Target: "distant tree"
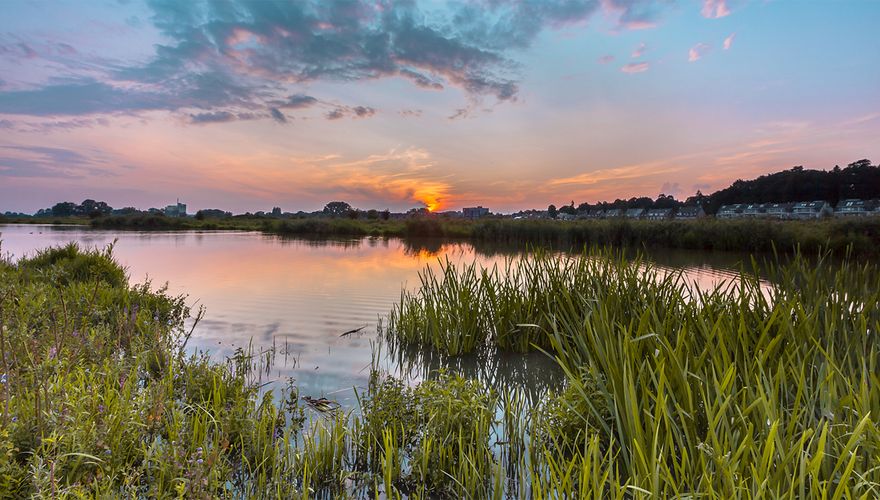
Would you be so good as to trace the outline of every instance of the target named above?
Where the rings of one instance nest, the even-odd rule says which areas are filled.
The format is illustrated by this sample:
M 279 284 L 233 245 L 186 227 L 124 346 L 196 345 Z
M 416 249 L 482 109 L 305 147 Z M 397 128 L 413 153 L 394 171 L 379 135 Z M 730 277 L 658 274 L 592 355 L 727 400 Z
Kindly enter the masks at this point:
M 849 164 L 848 167 L 850 169 L 864 169 L 872 167 L 871 161 L 867 159 L 863 159 Z M 878 168 L 875 165 L 874 168 Z
M 564 205 L 560 207 L 557 211 L 559 213 L 563 213 L 571 215 L 576 215 L 577 211 L 574 206 L 573 201 L 571 205 Z
M 841 200 L 848 198 L 871 199 L 880 197 L 880 167 L 872 165 L 869 160 L 864 159 L 853 163 L 842 169 L 822 170 L 809 170 L 799 166 L 783 171 L 761 176 L 751 180 L 739 180 L 707 197 L 704 207 L 709 214 L 715 214 L 721 205 L 741 203 L 780 203 L 823 200 L 835 205 Z
M 558 211 L 557 210 L 556 206 L 552 204 L 551 203 L 548 207 L 547 212 L 549 217 L 555 219 L 557 216 Z
M 360 215 L 360 211 L 355 209 L 351 209 L 353 210 L 349 210 L 346 214 L 349 218 L 354 220 L 358 219 Z
M 97 201 L 90 199 L 86 199 L 77 207 L 76 211 L 78 215 L 89 215 L 93 213 L 96 209 Z
M 651 208 L 663 209 L 676 208 L 682 204 L 671 195 L 666 195 L 661 193 L 654 202 Z
M 348 203 L 341 201 L 334 201 L 329 203 L 324 207 L 323 212 L 324 214 L 336 217 L 345 215 L 353 209 Z
M 282 212 L 280 207 L 273 207 L 271 211 L 272 216 L 279 217 L 282 215 Z
M 371 209 L 367 211 L 367 218 L 371 220 L 375 220 L 379 218 L 379 213 L 376 209 Z
M 684 204 L 690 206 L 705 206 L 709 204 L 710 197 L 705 195 L 699 190 L 698 190 L 695 195 L 687 198 Z
M 72 216 L 76 213 L 78 208 L 76 204 L 72 202 L 61 202 L 54 205 L 51 209 L 51 215 L 58 217 Z
M 112 214 L 117 215 L 131 215 L 136 214 L 140 211 L 137 208 L 128 206 L 130 207 L 124 207 L 119 209 L 115 209 L 111 211 Z
M 195 219 L 201 221 L 205 219 L 205 215 L 203 211 L 201 210 L 200 210 L 194 215 Z
M 390 211 L 387 209 L 384 210 L 380 212 L 380 216 L 382 220 L 389 220 L 390 218 Z

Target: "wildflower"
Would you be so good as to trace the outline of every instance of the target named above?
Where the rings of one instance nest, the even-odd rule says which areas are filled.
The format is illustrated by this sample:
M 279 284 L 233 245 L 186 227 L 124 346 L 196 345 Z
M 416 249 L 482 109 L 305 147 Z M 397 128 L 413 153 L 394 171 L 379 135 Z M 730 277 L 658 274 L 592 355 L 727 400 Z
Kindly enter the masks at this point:
M 0 384 L 7 384 L 7 374 L 3 373 L 4 374 L 0 374 Z

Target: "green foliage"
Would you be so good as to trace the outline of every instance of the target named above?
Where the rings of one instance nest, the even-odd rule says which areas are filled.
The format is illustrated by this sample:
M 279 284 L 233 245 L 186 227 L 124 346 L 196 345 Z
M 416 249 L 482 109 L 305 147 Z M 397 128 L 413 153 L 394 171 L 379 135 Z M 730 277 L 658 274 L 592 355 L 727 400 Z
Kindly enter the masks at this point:
M 683 282 L 680 276 L 610 252 L 586 254 L 580 259 L 594 264 L 577 265 L 566 286 L 549 288 L 533 302 L 554 304 L 541 312 L 549 349 L 568 374 L 568 386 L 560 395 L 549 398 L 531 418 L 530 439 L 521 456 L 514 477 L 534 497 L 627 497 L 634 496 L 735 498 L 795 497 L 832 498 L 873 497 L 880 486 L 880 436 L 875 415 L 880 407 L 880 346 L 875 337 L 880 328 L 880 270 L 875 264 L 796 257 L 784 265 L 769 262 L 762 267 L 769 281 L 763 282 L 754 271 L 744 272 L 736 280 L 705 291 Z M 449 272 L 459 277 L 429 285 L 413 298 L 413 304 L 442 296 L 443 290 L 487 271 L 466 266 Z M 412 321 L 405 330 L 392 330 L 390 334 L 419 338 L 416 327 L 431 331 L 421 312 L 407 301 L 395 313 Z M 532 277 L 573 266 L 566 257 L 545 257 Z M 508 286 L 501 275 L 474 287 L 483 294 Z M 500 343 L 501 337 L 488 331 L 482 335 L 486 342 Z M 436 348 L 456 344 L 453 339 L 439 343 L 423 339 Z M 517 282 L 515 265 L 510 282 Z
M 476 241 L 517 244 L 527 243 L 563 247 L 581 247 L 585 245 L 645 248 L 672 248 L 763 253 L 771 252 L 817 254 L 827 250 L 843 256 L 848 251 L 851 255 L 868 256 L 880 255 L 880 217 L 868 217 L 819 221 L 781 221 L 761 219 L 736 219 L 730 220 L 707 218 L 699 220 L 660 221 L 616 219 L 588 220 L 567 222 L 543 220 L 492 220 L 478 223 L 472 228 L 471 237 Z
M 185 218 L 148 215 L 111 216 L 92 219 L 69 217 L 54 221 L 59 224 L 89 224 L 97 228 L 140 230 L 251 230 L 286 236 L 309 237 L 438 237 L 454 239 L 470 239 L 476 244 L 538 245 L 565 248 L 599 245 L 625 246 L 639 248 L 671 248 L 765 253 L 770 252 L 816 254 L 826 250 L 841 255 L 848 252 L 853 256 L 880 256 L 880 217 L 836 218 L 825 220 L 716 219 L 651 221 L 647 220 L 611 219 L 564 221 L 545 219 L 528 219 L 522 220 L 491 218 L 478 220 L 458 219 L 440 216 L 419 217 L 403 220 L 389 220 L 387 211 L 382 211 L 376 219 L 368 215 L 358 219 L 327 217 L 312 217 L 283 219 L 253 216 Z M 9 220 L 18 223 L 41 222 L 39 218 Z
M 76 243 L 70 243 L 61 247 L 55 247 L 39 251 L 34 256 L 20 260 L 18 268 L 33 279 L 59 283 L 65 285 L 86 282 L 100 282 L 113 287 L 118 287 L 123 285 L 127 282 L 124 270 L 115 263 L 112 257 L 112 244 L 103 252 L 83 252 Z
M 554 312 L 561 307 L 573 305 L 586 316 L 603 304 L 615 305 L 613 321 L 628 318 L 632 310 L 640 310 L 651 302 L 668 301 L 663 307 L 676 308 L 684 298 L 683 284 L 674 282 L 673 276 L 658 280 L 650 270 L 650 264 L 638 260 L 627 264 L 620 253 L 606 251 L 592 258 L 560 257 L 538 251 L 525 258 L 508 258 L 503 266 L 484 269 L 474 264 L 458 266 L 447 261 L 441 262 L 439 272 L 428 266 L 420 275 L 421 287 L 415 292 L 404 291 L 389 317 L 387 332 L 389 341 L 407 344 L 421 344 L 451 355 L 455 355 L 496 348 L 509 351 L 524 352 L 538 348 L 550 348 Z
M 441 237 L 446 235 L 442 224 L 437 219 L 417 217 L 417 218 L 407 219 L 404 230 L 406 235 L 420 237 Z
M 210 362 L 204 357 L 185 355 L 183 321 L 189 314 L 182 298 L 168 297 L 163 290 L 151 290 L 149 284 L 129 286 L 124 272 L 107 251 L 83 250 L 73 245 L 50 249 L 0 269 L 0 474 L 0 498 L 44 497 L 173 497 L 264 496 L 283 488 L 289 497 L 299 491 L 291 447 L 282 445 L 296 436 L 303 419 L 295 405 L 276 406 L 272 397 L 260 399 L 247 354 L 241 353 L 235 369 Z
M 413 389 L 406 387 L 398 380 L 391 378 L 380 379 L 374 372 L 371 382 L 368 397 L 363 403 L 363 416 L 355 421 L 355 432 L 359 445 L 357 451 L 358 463 L 367 471 L 382 474 L 386 496 L 402 493 L 422 498 L 426 496 L 456 498 L 467 496 L 487 496 L 491 484 L 487 479 L 495 462 L 489 442 L 493 428 L 497 397 L 478 383 L 441 371 L 432 379 L 423 382 Z
M 266 354 L 239 350 L 226 365 L 186 353 L 183 321 L 190 314 L 182 300 L 145 285 L 131 286 L 109 253 L 63 246 L 0 269 L 0 498 L 45 497 L 231 498 L 372 497 L 399 498 L 627 498 L 662 497 L 751 498 L 873 498 L 880 489 L 880 437 L 876 414 L 880 405 L 880 270 L 875 264 L 796 256 L 784 264 L 764 264 L 765 282 L 751 269 L 730 283 L 705 291 L 683 282 L 680 275 L 606 249 L 569 257 L 541 253 L 491 269 L 443 264 L 439 275 L 423 272 L 422 290 L 404 297 L 392 314 L 391 340 L 428 345 L 442 351 L 544 348 L 567 372 L 567 387 L 535 404 L 510 391 L 497 392 L 482 383 L 440 370 L 414 386 L 374 372 L 358 413 L 319 414 L 309 422 L 292 383 L 280 397 L 259 390 L 255 377 Z

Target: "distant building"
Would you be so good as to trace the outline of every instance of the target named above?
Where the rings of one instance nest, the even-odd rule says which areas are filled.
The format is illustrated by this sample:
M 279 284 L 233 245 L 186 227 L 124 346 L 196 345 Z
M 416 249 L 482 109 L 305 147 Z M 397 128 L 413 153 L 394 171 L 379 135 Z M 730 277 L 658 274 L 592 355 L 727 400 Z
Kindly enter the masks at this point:
M 824 201 L 814 201 L 810 202 L 802 202 L 794 204 L 792 211 L 792 215 L 794 218 L 803 219 L 818 218 L 832 215 L 833 211 L 830 205 Z
M 673 214 L 673 208 L 663 208 L 661 209 L 649 209 L 645 217 L 649 220 L 668 220 L 672 218 Z
M 463 208 L 462 212 L 464 217 L 469 218 L 477 218 L 485 216 L 489 214 L 489 209 L 481 206 L 475 207 L 469 207 Z
M 625 218 L 638 219 L 644 216 L 647 210 L 643 208 L 632 208 L 626 210 L 625 214 Z
M 561 212 L 557 214 L 557 219 L 560 220 L 564 220 L 568 221 L 576 219 L 576 215 L 568 213 L 562 212 Z
M 766 217 L 771 217 L 779 219 L 784 219 L 791 218 L 793 205 L 792 203 L 765 203 L 764 208 Z
M 605 211 L 604 216 L 606 218 L 613 218 L 620 217 L 624 215 L 623 210 L 619 208 L 612 208 Z
M 762 216 L 766 214 L 766 210 L 763 204 L 747 204 L 743 206 L 742 211 L 742 215 L 748 217 L 758 217 Z
M 186 211 L 187 207 L 186 204 L 180 203 L 178 199 L 176 205 L 169 205 L 165 207 L 164 212 L 166 216 L 173 217 L 186 217 Z
M 735 204 L 731 205 L 723 205 L 719 210 L 717 214 L 717 218 L 734 218 L 742 216 L 742 212 L 744 205 L 740 204 Z
M 873 202 L 869 200 L 851 199 L 847 199 L 839 202 L 834 212 L 835 216 L 864 216 L 876 214 L 875 209 L 877 208 Z
M 592 219 L 596 219 L 603 218 L 605 215 L 605 210 L 598 208 L 594 209 L 592 209 L 587 212 L 586 217 Z
M 700 218 L 706 216 L 704 209 L 700 204 L 696 206 L 687 206 L 678 208 L 675 213 L 674 217 L 678 220 L 690 220 Z

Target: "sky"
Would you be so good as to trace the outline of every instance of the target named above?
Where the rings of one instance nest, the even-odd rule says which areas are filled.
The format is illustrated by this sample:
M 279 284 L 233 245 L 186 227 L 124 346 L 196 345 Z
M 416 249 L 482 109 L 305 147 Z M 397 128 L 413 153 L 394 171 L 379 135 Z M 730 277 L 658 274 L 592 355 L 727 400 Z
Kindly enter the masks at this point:
M 335 199 L 357 207 L 400 210 L 421 206 L 440 211 L 481 204 L 497 212 L 665 193 L 683 199 L 699 190 L 706 194 L 740 180 L 796 166 L 826 170 L 864 158 L 880 160 L 880 2 L 863 0 L 480 0 L 451 2 L 364 0 L 245 1 L 241 0 L 89 0 L 38 2 L 0 1 L 0 211 L 32 212 L 60 201 L 104 200 L 113 206 L 160 207 L 179 199 L 196 209 L 312 211 Z

